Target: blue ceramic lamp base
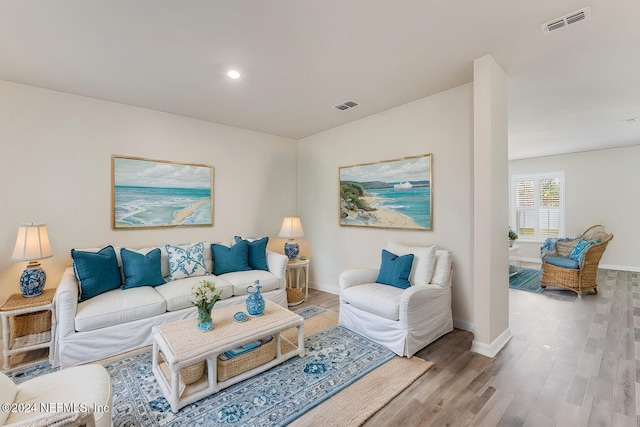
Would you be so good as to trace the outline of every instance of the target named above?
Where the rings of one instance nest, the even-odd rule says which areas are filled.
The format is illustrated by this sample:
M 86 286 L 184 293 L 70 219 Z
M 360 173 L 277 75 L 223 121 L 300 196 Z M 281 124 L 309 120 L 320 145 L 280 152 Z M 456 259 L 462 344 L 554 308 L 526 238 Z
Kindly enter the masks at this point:
M 30 263 L 23 272 L 20 279 L 20 287 L 23 297 L 34 297 L 40 295 L 44 288 L 46 280 L 46 275 L 39 263 Z
M 285 255 L 289 258 L 289 261 L 294 261 L 297 257 L 299 253 L 299 246 L 294 240 L 290 240 L 285 243 L 284 248 Z

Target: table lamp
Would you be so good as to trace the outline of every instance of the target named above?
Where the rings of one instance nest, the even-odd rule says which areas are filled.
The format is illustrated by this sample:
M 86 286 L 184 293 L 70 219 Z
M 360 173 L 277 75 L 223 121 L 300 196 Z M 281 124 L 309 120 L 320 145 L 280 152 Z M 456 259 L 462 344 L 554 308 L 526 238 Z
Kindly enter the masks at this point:
M 304 237 L 304 232 L 302 228 L 300 217 L 291 216 L 284 218 L 281 229 L 278 236 L 290 239 L 284 244 L 284 251 L 290 262 L 293 262 L 299 254 L 299 246 L 294 240 L 295 237 Z
M 38 262 L 38 260 L 52 257 L 52 252 L 47 231 L 45 224 L 20 224 L 15 247 L 13 252 L 12 259 L 18 261 L 29 261 L 28 265 L 21 275 L 20 284 L 22 295 L 26 297 L 34 297 L 41 294 L 44 288 L 46 280 L 46 274 Z

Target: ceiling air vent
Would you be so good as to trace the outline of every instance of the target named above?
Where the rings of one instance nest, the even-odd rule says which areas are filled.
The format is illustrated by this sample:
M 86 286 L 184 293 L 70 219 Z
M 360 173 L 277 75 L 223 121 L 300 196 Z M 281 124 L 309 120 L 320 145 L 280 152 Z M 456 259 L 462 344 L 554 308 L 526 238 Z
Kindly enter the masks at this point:
M 545 35 L 553 31 L 563 28 L 567 26 L 590 18 L 591 14 L 590 7 L 584 8 L 566 15 L 552 20 L 541 25 L 542 30 Z
M 358 106 L 359 104 L 355 102 L 350 100 L 338 105 L 334 106 L 333 108 L 340 110 L 345 110 Z

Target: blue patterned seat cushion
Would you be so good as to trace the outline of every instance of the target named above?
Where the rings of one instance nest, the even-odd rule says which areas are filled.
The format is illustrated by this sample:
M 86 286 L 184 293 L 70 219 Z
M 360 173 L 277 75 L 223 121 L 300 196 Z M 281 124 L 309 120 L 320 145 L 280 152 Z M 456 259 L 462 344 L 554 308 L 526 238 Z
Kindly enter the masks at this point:
M 572 259 L 567 257 L 555 256 L 548 256 L 545 258 L 545 262 L 556 266 L 565 268 L 578 269 L 580 268 L 580 264 L 576 261 Z

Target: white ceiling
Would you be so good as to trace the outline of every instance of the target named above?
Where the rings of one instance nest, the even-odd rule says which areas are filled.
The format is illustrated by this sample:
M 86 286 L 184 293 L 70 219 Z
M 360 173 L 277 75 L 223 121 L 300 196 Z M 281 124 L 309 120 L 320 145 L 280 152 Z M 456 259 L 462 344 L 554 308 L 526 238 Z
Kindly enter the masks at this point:
M 509 155 L 511 159 L 640 144 L 640 122 L 628 125 L 623 120 L 640 115 L 640 0 L 547 0 L 529 1 L 497 0 L 135 0 L 1 0 L 0 5 L 0 79 L 167 112 L 297 139 L 472 81 L 473 60 L 490 53 L 509 77 Z M 540 24 L 590 5 L 592 18 L 544 36 Z M 351 99 L 361 105 L 342 112 L 331 107 Z M 239 70 L 244 77 L 233 82 L 225 74 L 231 67 Z

